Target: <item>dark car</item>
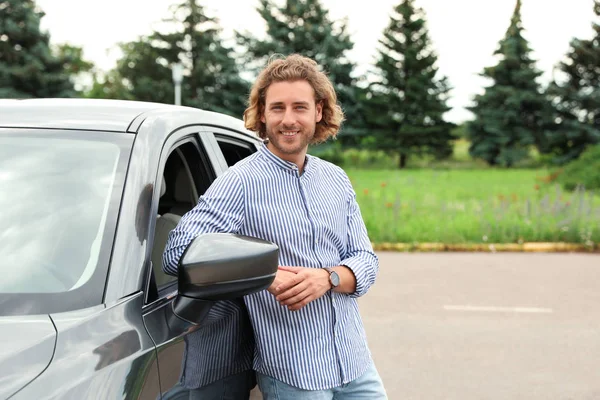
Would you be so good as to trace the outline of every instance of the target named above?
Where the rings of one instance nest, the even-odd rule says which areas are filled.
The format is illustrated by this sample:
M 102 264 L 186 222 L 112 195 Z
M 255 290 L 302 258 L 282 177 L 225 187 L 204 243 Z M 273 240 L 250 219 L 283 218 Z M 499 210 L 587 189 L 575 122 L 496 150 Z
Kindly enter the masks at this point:
M 105 100 L 84 100 L 33 99 L 29 100 L 0 100 L 0 399 L 154 399 L 180 397 L 187 336 L 201 328 L 215 302 L 240 300 L 243 295 L 268 288 L 275 276 L 279 248 L 271 242 L 226 233 L 201 235 L 190 244 L 180 262 L 177 277 L 163 273 L 161 257 L 169 234 L 183 214 L 192 209 L 209 185 L 231 165 L 256 151 L 261 141 L 243 127 L 239 119 L 197 109 L 159 104 Z

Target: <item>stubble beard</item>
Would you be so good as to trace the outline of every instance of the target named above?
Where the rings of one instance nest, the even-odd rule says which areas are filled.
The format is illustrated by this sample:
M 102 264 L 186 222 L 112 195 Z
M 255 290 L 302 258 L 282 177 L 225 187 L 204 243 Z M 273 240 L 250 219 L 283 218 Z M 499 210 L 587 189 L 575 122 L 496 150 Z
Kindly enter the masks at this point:
M 314 130 L 312 134 L 308 134 L 305 129 L 301 128 L 296 138 L 296 143 L 293 144 L 285 143 L 285 136 L 278 132 L 280 131 L 279 127 L 274 129 L 267 127 L 266 131 L 268 140 L 281 154 L 292 155 L 298 154 L 306 150 L 314 136 Z

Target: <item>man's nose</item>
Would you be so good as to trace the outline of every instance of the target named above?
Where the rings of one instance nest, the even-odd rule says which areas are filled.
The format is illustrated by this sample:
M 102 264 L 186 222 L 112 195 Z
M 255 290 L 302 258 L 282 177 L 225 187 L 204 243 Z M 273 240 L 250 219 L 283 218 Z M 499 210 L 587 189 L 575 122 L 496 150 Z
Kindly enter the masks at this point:
M 285 125 L 294 125 L 296 121 L 296 117 L 293 109 L 291 108 L 287 108 L 284 115 L 282 122 Z

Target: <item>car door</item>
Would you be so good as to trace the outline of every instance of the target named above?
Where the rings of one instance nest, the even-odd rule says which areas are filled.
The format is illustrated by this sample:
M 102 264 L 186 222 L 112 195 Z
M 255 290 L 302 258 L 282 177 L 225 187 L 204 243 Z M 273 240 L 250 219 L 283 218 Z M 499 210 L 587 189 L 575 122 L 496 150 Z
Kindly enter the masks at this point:
M 227 169 L 240 161 L 256 152 L 263 142 L 258 138 L 248 137 L 248 135 L 221 127 L 211 127 L 210 130 L 214 135 L 223 160 L 220 164 L 225 164 Z M 259 400 L 263 398 L 257 385 L 250 394 L 249 400 Z
M 235 365 L 224 365 L 224 361 L 245 363 L 250 369 L 253 349 L 253 338 L 247 313 L 242 300 L 207 303 L 208 315 L 198 326 L 177 318 L 172 312 L 172 305 L 177 293 L 177 277 L 165 274 L 162 269 L 162 254 L 170 231 L 175 227 L 182 216 L 196 205 L 198 199 L 223 170 L 224 160 L 212 133 L 191 129 L 189 134 L 181 136 L 173 145 L 165 148 L 161 156 L 156 185 L 161 187 L 160 198 L 153 200 L 157 202 L 156 226 L 152 236 L 152 252 L 144 314 L 144 320 L 149 333 L 156 343 L 162 399 L 190 398 L 189 391 L 198 391 L 214 382 L 225 373 L 237 370 Z M 236 353 L 239 357 L 227 358 Z M 201 398 L 214 398 L 208 395 Z

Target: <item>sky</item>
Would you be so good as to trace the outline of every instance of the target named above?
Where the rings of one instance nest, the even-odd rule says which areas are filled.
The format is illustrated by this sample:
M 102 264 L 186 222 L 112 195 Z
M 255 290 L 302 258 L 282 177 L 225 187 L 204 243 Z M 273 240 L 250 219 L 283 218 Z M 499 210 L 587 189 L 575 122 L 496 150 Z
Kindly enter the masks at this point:
M 448 120 L 458 123 L 472 118 L 472 114 L 464 108 L 469 106 L 475 94 L 481 93 L 488 82 L 479 76 L 484 67 L 494 65 L 493 54 L 508 28 L 516 0 L 416 0 L 416 5 L 425 10 L 432 46 L 437 54 L 440 74 L 446 76 L 453 88 L 449 104 L 453 109 L 445 115 Z M 105 71 L 112 68 L 120 55 L 115 44 L 132 40 L 149 33 L 160 24 L 161 19 L 167 17 L 171 0 L 105 0 L 101 2 L 89 0 L 37 0 L 37 4 L 47 14 L 42 20 L 42 28 L 50 33 L 52 43 L 70 43 L 82 47 L 86 58 Z M 525 37 L 529 42 L 537 68 L 544 73 L 540 79 L 541 85 L 549 81 L 553 68 L 565 55 L 573 37 L 585 39 L 592 37 L 593 0 L 522 0 L 522 17 Z M 367 1 L 335 0 L 321 0 L 333 20 L 347 18 L 349 31 L 354 42 L 354 48 L 347 56 L 357 64 L 356 74 L 362 74 L 374 64 L 379 39 L 388 23 L 391 12 L 400 0 L 371 0 Z M 256 11 L 258 0 L 200 0 L 208 15 L 217 17 L 223 30 L 223 39 L 231 39 L 234 30 L 249 32 L 257 36 L 264 36 L 265 24 Z

